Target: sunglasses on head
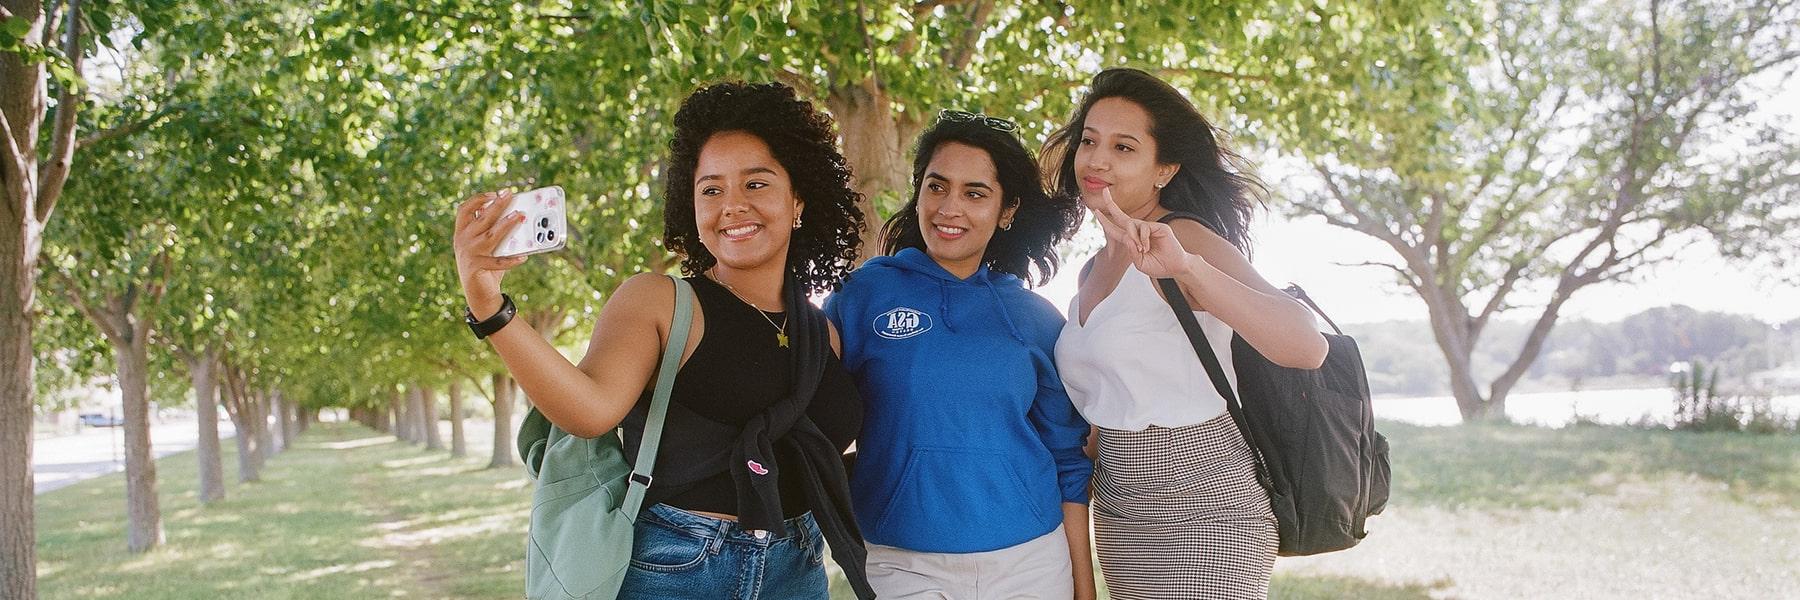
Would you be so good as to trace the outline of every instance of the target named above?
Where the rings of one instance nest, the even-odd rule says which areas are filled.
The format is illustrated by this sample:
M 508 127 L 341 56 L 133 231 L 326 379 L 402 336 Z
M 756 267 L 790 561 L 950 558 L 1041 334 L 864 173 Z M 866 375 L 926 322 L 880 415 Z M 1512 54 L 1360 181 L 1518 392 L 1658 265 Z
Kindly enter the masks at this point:
M 938 116 L 941 121 L 962 123 L 963 122 L 977 121 L 992 129 L 1003 132 L 1013 132 L 1017 130 L 1017 125 L 1011 121 L 981 114 L 951 109 L 943 109 Z

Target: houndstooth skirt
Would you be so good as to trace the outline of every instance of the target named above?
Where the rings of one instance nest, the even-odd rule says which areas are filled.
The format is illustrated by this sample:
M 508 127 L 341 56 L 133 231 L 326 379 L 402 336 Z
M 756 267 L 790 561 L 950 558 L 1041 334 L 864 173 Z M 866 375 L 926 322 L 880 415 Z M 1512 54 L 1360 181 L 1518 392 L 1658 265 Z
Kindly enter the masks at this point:
M 1278 544 L 1276 525 L 1267 494 L 1256 481 L 1253 456 L 1228 413 L 1199 424 L 1174 428 L 1151 426 L 1141 431 L 1100 430 L 1092 503 L 1096 548 L 1107 587 L 1115 600 L 1266 598 Z

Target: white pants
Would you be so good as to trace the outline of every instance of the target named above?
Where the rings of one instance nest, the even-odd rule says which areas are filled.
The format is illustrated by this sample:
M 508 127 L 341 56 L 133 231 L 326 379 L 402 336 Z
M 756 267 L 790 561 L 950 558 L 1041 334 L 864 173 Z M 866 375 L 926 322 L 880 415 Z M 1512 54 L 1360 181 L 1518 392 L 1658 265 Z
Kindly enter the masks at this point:
M 942 553 L 918 552 L 875 544 L 867 544 L 866 572 L 871 585 L 879 597 L 885 600 L 987 600 L 1042 599 L 1065 600 L 1073 597 L 1073 580 L 1068 543 L 1063 527 L 1059 525 L 1055 530 L 1038 538 L 1008 548 L 978 553 Z

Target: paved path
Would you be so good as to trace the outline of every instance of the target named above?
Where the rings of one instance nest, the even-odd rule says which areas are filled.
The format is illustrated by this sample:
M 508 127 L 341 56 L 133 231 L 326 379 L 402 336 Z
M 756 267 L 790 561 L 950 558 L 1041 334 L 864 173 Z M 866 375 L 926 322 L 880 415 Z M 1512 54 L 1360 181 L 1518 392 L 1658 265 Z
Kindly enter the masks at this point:
M 33 444 L 34 494 L 41 494 L 99 476 L 124 470 L 124 431 L 118 427 L 86 427 L 78 434 L 38 439 Z M 196 420 L 190 416 L 163 421 L 151 426 L 152 451 L 156 458 L 196 448 L 198 435 Z M 230 444 L 235 431 L 229 420 L 220 420 L 219 431 L 223 444 Z
M 34 442 L 33 458 L 35 475 L 34 493 L 40 494 L 103 475 L 124 471 L 123 428 L 84 427 L 80 433 L 39 439 Z M 167 419 L 152 425 L 151 438 L 155 457 L 160 458 L 170 454 L 191 450 L 197 445 L 197 422 L 192 415 Z M 464 422 L 470 456 L 488 456 L 493 442 L 493 421 L 469 419 Z M 220 420 L 219 428 L 222 446 L 231 447 L 235 430 L 230 420 Z M 441 438 L 447 447 L 450 442 L 450 424 L 446 421 L 440 421 Z M 228 477 L 233 465 L 226 464 Z M 518 418 L 511 427 L 516 431 Z

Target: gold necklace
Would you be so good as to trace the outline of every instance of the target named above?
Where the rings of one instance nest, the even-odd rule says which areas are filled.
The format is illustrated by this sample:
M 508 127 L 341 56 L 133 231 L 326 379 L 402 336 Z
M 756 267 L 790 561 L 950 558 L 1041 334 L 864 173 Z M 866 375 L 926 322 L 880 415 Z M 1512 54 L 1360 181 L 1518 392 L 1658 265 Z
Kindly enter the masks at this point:
M 757 311 L 770 325 L 776 329 L 776 337 L 779 347 L 785 348 L 789 347 L 789 338 L 784 329 L 789 317 L 785 313 L 782 323 L 778 325 L 773 319 L 769 318 L 768 314 L 757 305 L 749 301 L 732 286 L 708 272 L 707 277 L 725 288 L 737 298 Z

